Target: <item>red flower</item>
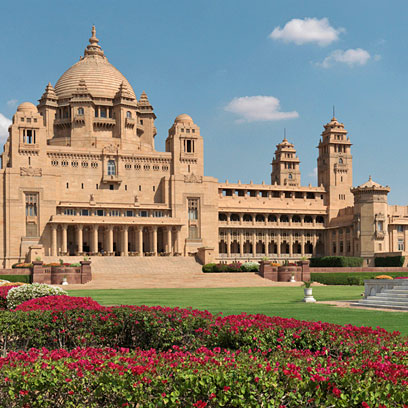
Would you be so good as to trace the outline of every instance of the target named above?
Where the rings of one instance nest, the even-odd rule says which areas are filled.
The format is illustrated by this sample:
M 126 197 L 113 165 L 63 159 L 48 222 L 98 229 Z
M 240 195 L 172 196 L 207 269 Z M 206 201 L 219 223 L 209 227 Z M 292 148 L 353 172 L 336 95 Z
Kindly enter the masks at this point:
M 225 391 L 223 392 L 226 392 L 230 390 L 230 387 L 228 386 L 224 386 L 223 390 Z

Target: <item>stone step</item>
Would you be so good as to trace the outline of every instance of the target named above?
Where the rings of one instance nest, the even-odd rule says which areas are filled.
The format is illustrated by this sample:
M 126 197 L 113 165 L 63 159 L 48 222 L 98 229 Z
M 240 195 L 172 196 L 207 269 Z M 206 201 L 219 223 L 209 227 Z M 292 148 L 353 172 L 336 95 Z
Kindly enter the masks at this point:
M 363 300 L 360 301 L 355 303 L 351 303 L 351 306 L 362 307 L 366 307 L 380 309 L 391 309 L 395 310 L 408 311 L 408 306 L 389 305 L 388 303 L 363 303 Z
M 385 298 L 390 298 L 391 300 L 394 298 L 403 299 L 407 299 L 408 301 L 408 293 L 400 294 L 402 293 L 386 293 L 382 292 L 380 293 L 379 293 L 374 296 L 369 296 L 368 298 L 374 297 Z
M 395 289 L 386 289 L 379 293 L 386 294 L 391 294 L 389 295 L 398 294 L 408 294 L 408 289 L 404 290 L 404 289 L 397 288 L 399 289 L 393 288 Z
M 392 300 L 384 300 L 373 297 L 370 299 L 363 299 L 359 301 L 360 303 L 367 304 L 386 304 L 390 306 L 404 306 L 408 307 L 408 302 L 404 301 Z

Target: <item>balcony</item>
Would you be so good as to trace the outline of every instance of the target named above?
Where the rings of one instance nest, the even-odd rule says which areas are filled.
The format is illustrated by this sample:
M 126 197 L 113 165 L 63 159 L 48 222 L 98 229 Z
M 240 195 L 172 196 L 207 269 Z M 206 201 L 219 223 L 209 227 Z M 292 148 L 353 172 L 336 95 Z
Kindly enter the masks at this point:
M 58 118 L 60 119 L 55 119 L 54 124 L 57 128 L 70 128 L 71 126 L 71 118 Z
M 122 180 L 120 176 L 116 174 L 117 175 L 110 175 L 104 174 L 102 178 L 102 182 L 105 183 L 118 183 L 118 184 L 122 182 Z
M 107 118 L 99 117 L 93 119 L 93 123 L 94 127 L 101 128 L 113 128 L 116 124 L 116 120 L 112 118 Z

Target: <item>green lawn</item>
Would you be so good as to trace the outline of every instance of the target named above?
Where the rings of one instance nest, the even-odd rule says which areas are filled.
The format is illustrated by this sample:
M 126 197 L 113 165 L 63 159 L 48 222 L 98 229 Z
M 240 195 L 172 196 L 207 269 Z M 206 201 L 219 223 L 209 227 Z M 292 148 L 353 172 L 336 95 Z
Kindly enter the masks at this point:
M 383 312 L 372 310 L 348 309 L 322 304 L 306 304 L 300 301 L 303 297 L 303 289 L 299 287 L 261 287 L 259 288 L 215 288 L 193 289 L 154 289 L 70 290 L 69 293 L 74 296 L 89 296 L 104 305 L 158 305 L 174 307 L 190 307 L 208 310 L 213 313 L 221 312 L 225 314 L 238 314 L 244 312 L 254 314 L 258 313 L 305 320 L 310 320 L 362 326 L 382 327 L 389 331 L 397 330 L 408 336 L 407 314 L 400 312 Z M 318 301 L 333 300 L 351 300 L 360 298 L 364 287 L 352 286 L 322 286 L 313 288 L 313 294 Z

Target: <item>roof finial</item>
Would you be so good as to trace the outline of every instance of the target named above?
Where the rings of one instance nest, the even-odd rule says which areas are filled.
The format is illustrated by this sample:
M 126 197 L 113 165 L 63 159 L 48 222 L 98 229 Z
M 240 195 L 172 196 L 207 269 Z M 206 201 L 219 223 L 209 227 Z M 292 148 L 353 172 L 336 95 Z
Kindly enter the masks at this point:
M 89 37 L 89 43 L 85 51 L 84 55 L 85 57 L 91 55 L 98 55 L 104 57 L 104 54 L 99 44 L 99 40 L 96 36 L 96 29 L 94 24 L 92 27 L 92 35 L 90 39 Z
M 94 24 L 92 27 L 92 38 L 96 38 L 96 29 Z
M 372 178 L 370 174 L 369 177 L 369 181 L 372 181 Z

